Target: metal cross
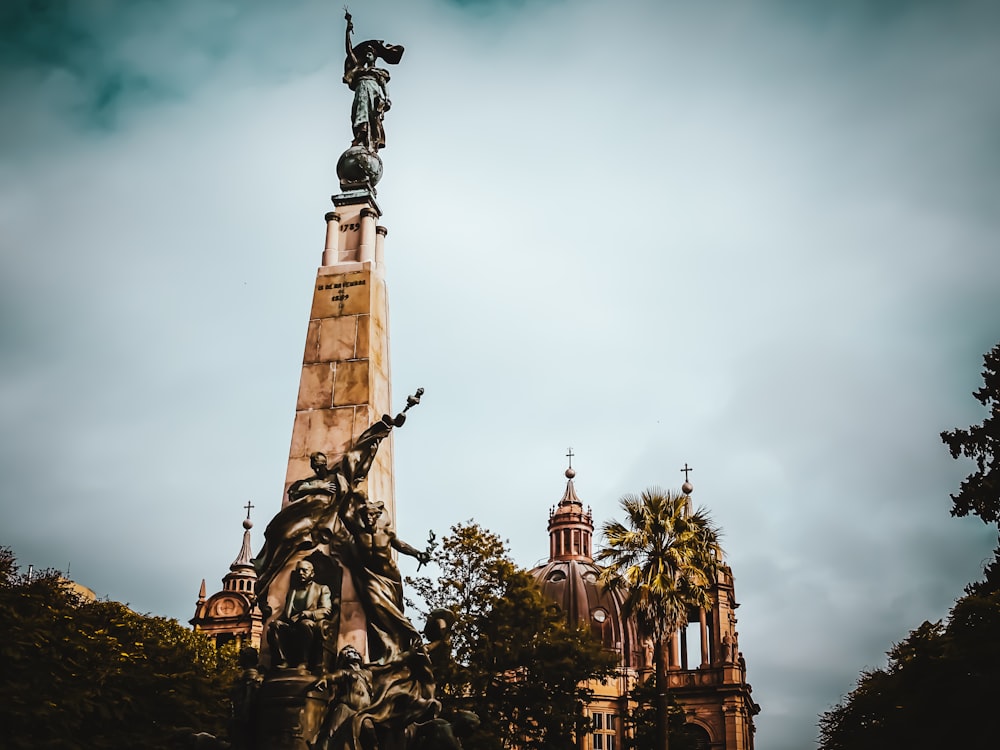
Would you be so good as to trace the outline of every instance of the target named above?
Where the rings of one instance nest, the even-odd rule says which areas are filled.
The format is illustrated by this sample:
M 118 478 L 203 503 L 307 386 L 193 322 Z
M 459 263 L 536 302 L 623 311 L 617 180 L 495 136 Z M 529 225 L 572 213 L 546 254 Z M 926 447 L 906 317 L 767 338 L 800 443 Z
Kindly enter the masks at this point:
M 681 470 L 685 475 L 685 482 L 689 481 L 689 472 L 693 470 L 693 468 L 688 466 L 686 461 L 685 465 Z
M 565 455 L 568 457 L 569 461 L 569 468 L 572 468 L 572 458 L 574 454 L 571 447 L 570 447 L 567 454 Z
M 250 513 L 251 509 L 255 507 L 255 505 L 254 507 L 249 499 L 247 505 L 242 507 L 245 507 L 247 511 L 247 519 L 251 518 L 250 517 Z

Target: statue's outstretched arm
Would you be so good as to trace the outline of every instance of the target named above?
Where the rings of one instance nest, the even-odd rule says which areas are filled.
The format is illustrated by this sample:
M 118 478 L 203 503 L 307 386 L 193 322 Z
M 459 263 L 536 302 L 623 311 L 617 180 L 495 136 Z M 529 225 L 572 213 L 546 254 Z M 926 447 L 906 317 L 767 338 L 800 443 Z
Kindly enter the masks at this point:
M 422 564 L 426 564 L 430 559 L 430 554 L 426 552 L 417 549 L 400 539 L 393 533 L 390 544 L 399 552 L 415 558 Z
M 351 14 L 345 8 L 345 18 L 347 22 L 345 38 L 346 50 L 347 59 L 350 63 L 349 67 L 356 67 L 357 61 L 353 52 L 353 48 L 351 39 L 351 35 L 353 30 L 353 24 Z

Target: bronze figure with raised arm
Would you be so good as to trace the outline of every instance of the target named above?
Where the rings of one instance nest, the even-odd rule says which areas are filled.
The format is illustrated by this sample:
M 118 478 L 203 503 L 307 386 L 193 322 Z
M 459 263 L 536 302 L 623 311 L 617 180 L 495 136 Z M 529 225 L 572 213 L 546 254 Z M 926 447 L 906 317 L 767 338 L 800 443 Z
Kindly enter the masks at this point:
M 351 114 L 353 137 L 352 146 L 363 146 L 368 152 L 374 154 L 385 146 L 384 113 L 392 107 L 385 87 L 390 77 L 388 70 L 375 66 L 376 60 L 381 59 L 390 64 L 398 64 L 405 49 L 400 45 L 387 45 L 381 40 L 367 40 L 352 46 L 353 24 L 351 14 L 345 10 L 346 28 L 345 42 L 346 52 L 343 80 L 355 94 Z
M 428 553 L 417 549 L 399 538 L 383 517 L 385 503 L 368 499 L 363 492 L 355 492 L 341 507 L 341 520 L 352 538 L 352 559 L 346 562 L 368 619 L 369 635 L 369 651 L 373 661 L 384 664 L 399 658 L 402 654 L 422 645 L 420 635 L 405 615 L 401 574 L 393 559 L 393 550 L 415 558 L 423 564 L 431 558 Z

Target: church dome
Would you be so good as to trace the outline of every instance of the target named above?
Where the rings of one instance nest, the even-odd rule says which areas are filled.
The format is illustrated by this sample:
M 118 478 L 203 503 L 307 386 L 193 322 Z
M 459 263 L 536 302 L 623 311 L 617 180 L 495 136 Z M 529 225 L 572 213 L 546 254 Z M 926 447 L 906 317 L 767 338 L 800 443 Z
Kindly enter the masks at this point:
M 546 597 L 560 606 L 571 626 L 587 625 L 606 649 L 619 652 L 622 666 L 638 667 L 642 665 L 641 648 L 634 622 L 622 615 L 622 597 L 608 591 L 597 582 L 602 568 L 594 563 L 592 553 L 593 519 L 589 508 L 585 511 L 576 493 L 573 482 L 576 472 L 571 467 L 566 471 L 567 483 L 564 495 L 556 507 L 551 510 L 549 519 L 550 551 L 549 561 L 531 571 Z

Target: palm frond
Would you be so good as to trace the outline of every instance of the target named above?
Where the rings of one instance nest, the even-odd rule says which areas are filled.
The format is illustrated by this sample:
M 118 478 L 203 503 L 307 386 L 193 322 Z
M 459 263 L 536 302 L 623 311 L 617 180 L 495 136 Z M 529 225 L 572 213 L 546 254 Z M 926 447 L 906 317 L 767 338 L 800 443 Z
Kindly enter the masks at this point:
M 688 497 L 651 486 L 638 495 L 628 494 L 621 498 L 620 505 L 625 514 L 625 522 L 609 521 L 602 526 L 604 545 L 595 560 L 605 565 L 600 580 L 608 589 L 622 594 L 624 614 L 636 617 L 651 634 L 662 638 L 685 624 L 691 607 L 708 607 L 711 603 L 710 591 L 721 563 L 720 532 L 704 509 L 687 512 Z

